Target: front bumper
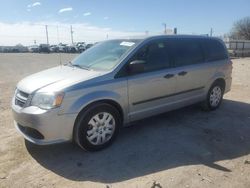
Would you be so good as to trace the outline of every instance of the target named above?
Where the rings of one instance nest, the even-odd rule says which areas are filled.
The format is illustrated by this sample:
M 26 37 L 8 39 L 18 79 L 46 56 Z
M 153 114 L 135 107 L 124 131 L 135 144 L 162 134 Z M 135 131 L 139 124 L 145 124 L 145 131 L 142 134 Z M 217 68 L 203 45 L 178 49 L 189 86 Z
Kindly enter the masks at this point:
M 72 140 L 73 130 L 74 124 L 77 114 L 68 114 L 58 115 L 58 109 L 44 110 L 37 107 L 33 106 L 22 108 L 14 104 L 14 101 L 12 101 L 12 110 L 14 119 L 14 123 L 17 130 L 23 135 L 25 139 L 35 144 L 41 145 L 45 145 L 59 143 L 68 141 Z M 38 134 L 28 134 L 31 132 L 23 130 L 30 130 Z

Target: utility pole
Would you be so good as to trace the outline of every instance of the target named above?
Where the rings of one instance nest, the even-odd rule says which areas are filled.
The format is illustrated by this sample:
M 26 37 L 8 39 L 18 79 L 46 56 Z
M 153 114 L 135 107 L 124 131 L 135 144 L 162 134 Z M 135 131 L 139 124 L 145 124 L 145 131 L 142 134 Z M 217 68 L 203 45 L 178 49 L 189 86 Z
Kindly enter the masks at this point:
M 59 45 L 60 42 L 59 33 L 59 29 L 58 25 L 56 26 L 57 30 L 57 41 Z
M 211 28 L 210 31 L 210 37 L 214 36 L 213 35 L 213 28 Z
M 177 33 L 177 28 L 175 26 L 174 31 L 175 36 Z
M 58 24 L 57 26 L 57 41 L 59 45 L 60 43 L 59 30 Z M 58 48 L 59 54 L 59 62 L 62 67 L 62 62 L 61 53 Z
M 73 39 L 73 34 L 74 32 L 72 28 L 72 24 L 70 27 L 71 38 L 72 46 L 74 44 Z
M 167 27 L 166 23 L 163 23 L 164 29 L 164 34 L 167 34 Z
M 49 44 L 48 31 L 48 25 L 45 25 L 46 34 L 47 44 L 48 46 Z

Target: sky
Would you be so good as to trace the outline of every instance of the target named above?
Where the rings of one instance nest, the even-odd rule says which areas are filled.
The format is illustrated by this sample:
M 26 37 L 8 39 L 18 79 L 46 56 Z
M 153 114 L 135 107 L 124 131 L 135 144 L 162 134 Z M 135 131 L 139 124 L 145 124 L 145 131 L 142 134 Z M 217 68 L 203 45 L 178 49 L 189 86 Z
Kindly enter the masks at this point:
M 250 15 L 250 0 L 181 0 L 7 0 L 0 0 L 0 45 L 15 45 L 19 43 L 26 45 L 30 45 L 35 43 L 46 43 L 46 38 L 45 25 L 48 25 L 49 43 L 54 44 L 61 42 L 66 43 L 71 43 L 70 26 L 72 24 L 74 42 L 82 41 L 93 42 L 110 38 L 144 36 L 147 30 L 149 35 L 162 34 L 164 28 L 162 23 L 166 23 L 169 33 L 175 26 L 180 34 L 208 34 L 213 27 L 213 35 L 217 36 L 221 36 L 230 32 L 234 22 L 242 18 Z

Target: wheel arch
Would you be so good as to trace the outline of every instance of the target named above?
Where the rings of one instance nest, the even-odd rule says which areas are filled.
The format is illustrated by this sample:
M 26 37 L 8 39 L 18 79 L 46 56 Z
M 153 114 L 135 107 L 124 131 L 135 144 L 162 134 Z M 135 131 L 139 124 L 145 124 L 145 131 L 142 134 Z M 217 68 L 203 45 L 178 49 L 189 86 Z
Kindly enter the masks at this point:
M 226 87 L 226 78 L 224 73 L 222 72 L 217 72 L 211 77 L 210 77 L 209 81 L 207 83 L 205 89 L 206 87 L 206 92 L 208 92 L 211 87 L 214 83 L 219 82 L 221 84 L 222 84 L 224 91 Z
M 226 82 L 224 78 L 220 77 L 216 79 L 215 79 L 211 85 L 210 88 L 213 84 L 217 83 L 221 84 L 221 85 L 223 88 L 224 91 L 226 87 Z
M 120 104 L 116 101 L 112 99 L 101 99 L 97 100 L 93 102 L 92 102 L 86 106 L 82 108 L 80 112 L 77 114 L 80 115 L 80 113 L 83 113 L 90 107 L 97 104 L 104 103 L 108 104 L 112 106 L 118 111 L 122 121 L 123 121 L 124 117 L 124 113 L 122 108 Z
M 103 103 L 108 104 L 115 108 L 118 111 L 121 118 L 121 122 L 123 123 L 124 119 L 124 113 L 122 108 L 120 104 L 114 100 L 110 99 L 101 99 L 94 101 L 88 104 L 81 109 L 76 118 L 74 123 L 73 132 L 73 136 L 76 134 L 74 134 L 76 130 L 75 130 L 77 126 L 76 127 L 77 123 L 81 117 L 87 110 L 88 109 L 98 104 L 102 104 Z
M 224 78 L 222 77 L 218 77 L 212 81 L 209 86 L 206 96 L 205 100 L 202 103 L 202 109 L 206 111 L 208 111 L 215 110 L 220 104 L 223 98 L 224 91 L 226 86 L 226 82 Z M 214 87 L 212 86 L 217 86 L 214 84 L 220 84 L 218 85 L 222 86 L 222 91 L 223 89 L 220 101 L 218 105 L 214 107 L 211 107 L 209 100 L 210 100 L 210 90 Z

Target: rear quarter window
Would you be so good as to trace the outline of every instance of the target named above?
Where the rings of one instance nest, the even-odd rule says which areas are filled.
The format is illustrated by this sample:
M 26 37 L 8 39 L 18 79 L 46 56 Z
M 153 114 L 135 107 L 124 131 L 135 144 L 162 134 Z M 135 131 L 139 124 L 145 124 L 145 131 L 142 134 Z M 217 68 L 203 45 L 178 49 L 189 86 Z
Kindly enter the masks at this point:
M 214 61 L 226 59 L 228 58 L 228 55 L 226 50 L 223 44 L 218 40 L 214 40 L 216 39 L 211 40 L 207 39 L 208 40 L 203 40 L 202 45 L 203 43 L 203 47 L 205 54 L 206 60 L 209 61 Z

